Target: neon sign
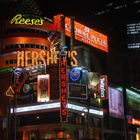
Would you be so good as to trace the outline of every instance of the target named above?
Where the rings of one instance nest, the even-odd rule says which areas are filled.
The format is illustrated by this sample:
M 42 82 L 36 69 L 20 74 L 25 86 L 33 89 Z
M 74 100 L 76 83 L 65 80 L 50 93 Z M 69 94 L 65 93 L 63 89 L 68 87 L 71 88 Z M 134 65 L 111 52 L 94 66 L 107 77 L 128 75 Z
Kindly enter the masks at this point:
M 81 68 L 73 67 L 75 68 L 71 69 L 70 73 L 70 77 L 72 81 L 76 81 L 80 79 L 81 75 Z
M 30 18 L 24 18 L 23 15 L 19 14 L 15 15 L 17 16 L 14 16 L 10 22 L 11 24 L 15 24 L 24 25 L 22 24 L 27 25 L 43 25 L 44 19 L 40 18 L 35 18 L 37 19 L 33 18 L 32 19 Z
M 44 65 L 57 64 L 59 59 L 59 54 L 63 52 L 55 51 L 51 52 L 49 51 L 42 51 L 38 52 L 32 51 L 17 51 L 17 67 L 25 67 L 37 65 L 41 64 Z M 77 53 L 76 51 L 67 51 L 66 53 L 69 58 L 71 58 L 71 63 L 70 61 L 71 66 L 77 66 L 78 64 L 76 57 Z M 31 63 L 28 62 L 31 60 Z
M 61 116 L 61 121 L 64 122 L 68 121 L 67 120 L 67 113 L 68 115 L 67 108 L 67 84 L 66 71 L 66 67 L 67 63 L 66 65 L 67 62 L 65 57 L 62 57 L 60 63 L 60 80 L 61 78 L 60 87 L 61 101 L 61 110 L 60 108 L 61 112 L 60 114 L 61 114 L 60 118 Z
M 12 87 L 10 86 L 6 92 L 5 95 L 7 96 L 14 97 L 15 92 L 14 91 Z

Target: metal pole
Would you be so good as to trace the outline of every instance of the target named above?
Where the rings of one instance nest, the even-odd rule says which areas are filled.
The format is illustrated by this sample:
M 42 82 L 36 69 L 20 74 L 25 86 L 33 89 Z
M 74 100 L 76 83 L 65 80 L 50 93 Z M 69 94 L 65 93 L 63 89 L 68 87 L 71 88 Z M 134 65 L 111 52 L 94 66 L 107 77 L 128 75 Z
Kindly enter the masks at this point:
M 71 29 L 70 27 L 71 31 L 70 42 L 70 51 L 72 51 L 74 46 L 74 39 L 75 35 L 74 26 L 74 17 L 69 18 L 72 19 L 70 21 Z
M 86 120 L 86 140 L 89 140 L 89 111 L 90 99 L 90 95 L 88 95 L 87 103 L 87 107 Z
M 123 121 L 124 127 L 124 132 L 125 140 L 130 140 L 128 128 L 127 115 L 126 99 L 126 92 L 127 80 L 126 82 L 127 78 L 126 73 L 127 72 L 126 65 L 126 61 L 124 58 L 123 72 L 123 99 L 124 113 L 124 117 Z
M 17 134 L 17 128 L 16 124 L 17 126 L 16 121 L 16 103 L 17 105 L 16 100 L 16 94 L 14 94 L 14 104 L 13 111 L 14 115 L 13 113 L 14 117 L 14 140 L 16 140 Z
M 101 140 L 104 140 L 104 118 L 101 118 Z
M 124 132 L 125 140 L 130 140 L 128 131 L 128 127 L 127 116 L 126 103 L 126 90 L 124 86 L 123 89 L 123 99 L 124 113 L 124 122 L 123 120 L 124 128 Z

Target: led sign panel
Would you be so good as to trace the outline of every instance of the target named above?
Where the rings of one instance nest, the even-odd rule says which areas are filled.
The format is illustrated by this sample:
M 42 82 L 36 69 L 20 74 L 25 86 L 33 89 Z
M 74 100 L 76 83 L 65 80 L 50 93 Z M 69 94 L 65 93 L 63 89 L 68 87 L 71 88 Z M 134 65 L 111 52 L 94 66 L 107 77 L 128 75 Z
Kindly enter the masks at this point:
M 118 118 L 123 118 L 123 93 L 120 91 L 114 88 L 110 87 L 109 88 L 109 112 L 110 116 L 112 116 Z
M 132 90 L 128 89 L 126 89 L 127 104 L 128 108 L 127 106 L 127 112 L 128 110 L 127 114 L 130 114 L 134 116 L 135 117 L 139 117 L 140 115 L 140 109 L 139 111 L 140 105 L 140 96 L 139 92 L 136 92 Z
M 136 23 L 127 24 L 127 43 L 128 49 L 139 49 L 140 47 L 140 23 L 138 22 Z
M 49 103 L 37 105 L 31 106 L 18 107 L 15 109 L 15 113 L 18 113 L 16 114 L 20 113 L 34 111 L 45 110 L 60 108 L 60 102 L 55 102 L 57 103 Z M 82 112 L 86 112 L 88 111 L 86 107 L 86 106 L 77 105 L 70 103 L 68 103 L 68 109 L 74 110 Z M 103 112 L 102 110 L 92 109 L 94 108 L 89 108 L 89 113 L 92 114 L 96 115 L 103 116 Z M 11 109 L 11 113 L 13 113 L 13 109 Z
M 92 29 L 78 22 L 74 21 L 75 35 L 75 39 L 96 48 L 106 52 L 108 52 L 108 45 L 107 36 Z M 63 15 L 58 15 L 54 16 L 54 24 L 56 27 L 57 31 L 61 32 L 61 16 Z M 70 19 L 69 17 L 65 17 L 65 34 L 68 36 L 70 36 L 71 32 L 70 34 Z
M 87 85 L 79 84 L 69 83 L 68 88 L 68 92 L 69 98 L 82 99 L 87 99 L 88 95 L 86 94 L 88 93 L 87 90 Z

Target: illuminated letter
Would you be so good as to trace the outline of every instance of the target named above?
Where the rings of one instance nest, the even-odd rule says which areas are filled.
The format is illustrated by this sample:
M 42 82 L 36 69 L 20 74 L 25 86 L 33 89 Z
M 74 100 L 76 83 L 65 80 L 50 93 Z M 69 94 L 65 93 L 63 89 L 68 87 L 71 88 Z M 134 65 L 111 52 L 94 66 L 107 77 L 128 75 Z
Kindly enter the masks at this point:
M 71 54 L 71 58 L 74 60 L 71 62 L 71 66 L 75 67 L 75 66 L 79 65 L 78 64 L 77 60 L 75 56 L 77 55 L 77 52 L 76 51 L 72 51 Z
M 38 65 L 38 53 L 33 51 L 32 54 L 32 65 L 35 66 L 33 65 Z
M 10 23 L 12 24 L 15 23 L 15 24 L 19 24 L 18 21 L 18 20 L 22 18 L 22 15 L 21 14 L 17 14 L 11 21 Z
M 62 115 L 65 116 L 67 115 L 67 110 L 65 109 L 63 110 L 62 111 Z
M 31 25 L 30 20 L 28 17 L 25 21 L 26 26 L 27 25 Z
M 54 55 L 54 63 L 57 64 L 57 60 L 59 60 L 58 53 L 59 55 L 59 51 L 56 51 L 51 53 L 55 54 Z
M 47 52 L 47 65 L 49 65 L 50 63 L 50 59 L 51 61 L 51 63 L 52 65 L 54 60 L 53 54 L 54 53 L 49 52 L 48 50 Z M 50 54 L 51 53 L 51 56 L 50 55 Z
M 38 25 L 43 25 L 44 18 L 43 20 L 42 18 L 40 22 L 42 22 Z
M 24 51 L 19 52 L 21 51 L 17 51 L 17 67 L 21 67 L 20 66 L 24 67 Z
M 25 65 L 26 67 L 29 66 L 29 59 L 30 61 L 29 54 L 32 52 L 29 51 L 25 51 Z
M 44 66 L 45 64 L 46 66 L 45 56 L 44 58 L 45 52 L 46 51 L 41 51 L 40 54 L 40 58 L 42 61 Z M 41 64 L 41 62 L 38 63 Z
M 25 24 L 24 21 L 25 23 L 25 19 L 23 18 L 19 20 L 18 24 Z

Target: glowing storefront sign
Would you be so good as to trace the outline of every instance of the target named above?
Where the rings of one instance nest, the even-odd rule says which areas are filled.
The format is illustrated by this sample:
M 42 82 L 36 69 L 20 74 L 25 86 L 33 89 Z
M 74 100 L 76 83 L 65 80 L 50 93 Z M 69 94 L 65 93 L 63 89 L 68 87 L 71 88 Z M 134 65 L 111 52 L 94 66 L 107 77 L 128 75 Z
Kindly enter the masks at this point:
M 15 113 L 18 113 L 16 114 L 20 113 L 34 111 L 45 110 L 49 109 L 53 109 L 58 108 L 59 110 L 60 106 L 60 102 L 55 102 L 57 103 L 49 103 L 38 105 L 30 106 L 18 107 L 15 109 Z M 88 111 L 86 107 L 87 106 L 83 106 L 72 104 L 73 103 L 68 103 L 68 109 L 69 109 L 82 112 L 86 112 Z M 90 115 L 91 114 L 103 116 L 103 111 L 101 110 L 99 110 L 91 108 L 89 110 Z M 11 113 L 13 113 L 13 109 L 11 109 Z
M 72 69 L 71 69 L 70 73 L 70 77 L 72 81 L 76 81 L 80 79 L 81 75 L 82 71 L 81 73 L 81 68 L 75 67 Z
M 140 126 L 140 120 L 138 119 L 132 118 L 131 122 L 130 119 L 128 123 L 131 124 L 135 125 Z
M 67 63 L 66 56 L 60 56 L 60 66 L 59 64 L 60 70 L 60 95 L 61 105 L 60 114 L 61 122 L 66 122 L 67 120 L 68 113 L 67 108 L 67 84 L 66 71 Z
M 50 75 L 48 74 L 44 75 L 38 75 L 37 78 L 37 101 L 40 102 L 48 102 L 50 99 Z
M 24 25 L 22 24 L 27 25 L 43 25 L 44 19 L 40 18 L 33 18 L 25 17 L 25 16 L 21 14 L 16 14 L 18 15 L 14 16 L 10 22 L 12 24 L 17 24 Z
M 103 101 L 104 100 L 108 98 L 108 89 L 107 76 L 105 75 L 101 75 L 100 77 L 98 89 L 99 91 L 98 92 L 100 93 L 100 97 Z
M 17 67 L 25 67 L 37 65 L 41 64 L 44 65 L 57 64 L 59 59 L 59 54 L 62 52 L 56 51 L 51 52 L 49 51 L 42 51 L 38 52 L 32 51 L 17 51 Z M 67 51 L 66 54 L 67 54 L 70 59 L 71 57 L 71 63 L 70 61 L 71 66 L 77 66 L 78 63 L 76 58 L 77 52 L 75 51 Z M 31 63 L 29 63 L 29 60 L 31 60 Z
M 111 87 L 108 88 L 109 90 L 108 89 L 109 93 L 109 115 L 116 118 L 123 118 L 124 117 L 124 113 L 123 109 L 124 111 L 123 104 L 123 92 L 116 89 L 116 88 Z
M 103 51 L 108 52 L 108 45 L 107 36 L 96 31 L 78 22 L 74 21 L 75 35 L 75 39 L 76 39 L 84 43 L 99 49 Z M 57 15 L 55 16 L 54 17 L 54 25 L 55 25 L 57 30 L 60 32 L 61 30 L 61 21 L 60 23 L 61 17 L 63 15 Z M 65 18 L 65 34 L 68 36 L 70 36 L 70 18 L 66 17 Z

